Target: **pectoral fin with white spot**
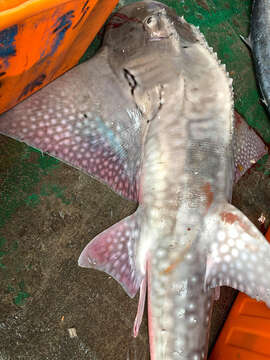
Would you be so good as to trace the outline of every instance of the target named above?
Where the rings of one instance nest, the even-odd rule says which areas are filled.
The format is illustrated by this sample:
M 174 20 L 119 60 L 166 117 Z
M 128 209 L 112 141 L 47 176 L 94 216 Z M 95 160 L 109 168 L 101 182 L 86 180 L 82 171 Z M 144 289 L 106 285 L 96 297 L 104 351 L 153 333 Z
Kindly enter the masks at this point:
M 270 306 L 270 245 L 258 230 L 240 211 L 230 204 L 227 204 L 218 211 L 213 222 L 209 222 L 212 234 L 217 234 L 214 242 L 210 243 L 210 252 L 208 256 L 205 279 L 205 288 L 227 285 L 244 292 L 258 300 L 262 300 Z
M 240 114 L 235 111 L 235 117 L 234 140 L 233 143 L 234 156 L 235 174 L 235 182 L 237 182 L 245 172 L 257 162 L 262 156 L 266 154 L 268 150 L 267 147 L 262 140 L 256 133 L 245 121 Z
M 79 266 L 84 267 L 97 269 L 105 272 L 119 282 L 129 296 L 133 298 L 136 294 L 145 275 L 136 269 L 136 264 L 135 260 L 136 252 L 136 244 L 140 236 L 140 214 L 139 207 L 135 213 L 112 226 L 98 235 L 85 247 L 80 256 L 78 262 Z
M 141 115 L 129 93 L 119 84 L 119 80 L 109 66 L 107 52 L 104 48 L 91 60 L 74 68 L 10 110 L 0 116 L 0 133 L 4 134 L 24 142 L 69 164 L 101 180 L 122 196 L 134 200 L 138 199 L 138 191 L 137 180 L 141 156 Z

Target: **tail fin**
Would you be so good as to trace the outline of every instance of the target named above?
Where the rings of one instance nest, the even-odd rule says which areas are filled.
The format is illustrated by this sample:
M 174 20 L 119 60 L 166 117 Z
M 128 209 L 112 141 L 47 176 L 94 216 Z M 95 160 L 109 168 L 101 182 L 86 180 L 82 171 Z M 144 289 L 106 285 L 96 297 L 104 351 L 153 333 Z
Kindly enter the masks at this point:
M 205 286 L 209 288 L 217 286 L 227 285 L 244 292 L 250 296 L 259 300 L 263 300 L 270 308 L 270 245 L 258 230 L 240 211 L 230 204 L 226 204 L 223 208 L 220 208 L 214 221 L 209 222 L 208 232 L 216 234 L 215 240 L 209 244 L 210 251 L 208 256 L 205 279 Z

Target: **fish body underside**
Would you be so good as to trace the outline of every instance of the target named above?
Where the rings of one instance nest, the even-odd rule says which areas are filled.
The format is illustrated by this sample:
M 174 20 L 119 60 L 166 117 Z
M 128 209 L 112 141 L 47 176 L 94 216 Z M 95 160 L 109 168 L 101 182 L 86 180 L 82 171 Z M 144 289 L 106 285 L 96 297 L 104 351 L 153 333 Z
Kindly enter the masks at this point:
M 240 176 L 239 169 L 246 169 L 265 153 L 265 147 L 257 135 L 240 120 L 234 121 L 232 86 L 228 75 L 198 29 L 186 22 L 165 5 L 156 2 L 146 1 L 129 5 L 113 15 L 108 24 L 102 48 L 94 58 L 67 73 L 0 117 L 0 132 L 23 141 L 51 154 L 101 180 L 121 195 L 140 202 L 136 212 L 95 237 L 84 249 L 79 259 L 79 265 L 105 271 L 116 279 L 132 298 L 140 288 L 140 300 L 134 326 L 134 336 L 138 334 L 143 313 L 147 287 L 148 291 L 148 311 L 151 360 L 197 360 L 206 358 L 209 329 L 214 287 L 224 285 L 232 286 L 270 304 L 270 248 L 262 235 L 244 215 L 230 204 L 233 182 Z

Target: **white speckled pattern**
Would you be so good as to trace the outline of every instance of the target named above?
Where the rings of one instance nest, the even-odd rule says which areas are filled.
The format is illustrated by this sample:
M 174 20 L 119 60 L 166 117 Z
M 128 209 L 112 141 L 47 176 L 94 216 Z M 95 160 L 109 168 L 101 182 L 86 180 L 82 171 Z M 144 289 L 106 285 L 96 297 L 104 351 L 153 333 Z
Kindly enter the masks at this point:
M 85 63 L 73 69 L 5 114 L 1 116 L 0 127 L 0 132 L 19 139 L 76 167 L 96 177 L 107 184 L 123 196 L 134 200 L 138 199 L 137 177 L 140 164 L 140 145 L 141 115 L 128 93 L 119 87 L 117 78 L 108 66 L 106 48 L 99 55 L 97 59 L 93 59 L 90 63 Z M 98 78 L 90 74 L 98 74 L 101 68 L 103 72 Z M 110 92 L 110 97 L 104 101 L 105 92 Z
M 264 143 L 263 143 L 261 139 L 255 132 L 244 120 L 239 114 L 235 112 L 235 133 L 233 145 L 234 149 L 235 178 L 235 182 L 237 182 L 245 172 L 259 160 L 262 156 L 266 154 L 268 150 Z
M 114 21 L 109 22 L 102 49 L 92 60 L 72 70 L 10 111 L 0 117 L 0 131 L 43 150 L 85 171 L 106 183 L 123 196 L 139 201 L 139 207 L 134 214 L 101 233 L 85 247 L 79 259 L 79 265 L 105 271 L 116 279 L 130 296 L 134 296 L 140 286 L 140 300 L 133 334 L 137 335 L 142 317 L 147 284 L 148 294 L 148 311 L 151 360 L 206 360 L 211 311 L 215 292 L 210 288 L 221 285 L 233 286 L 269 303 L 270 277 L 269 273 L 270 246 L 250 222 L 230 204 L 235 168 L 240 170 L 239 176 L 262 154 L 263 144 L 248 127 L 244 126 L 235 132 L 232 86 L 225 69 L 198 29 L 187 23 L 166 6 L 156 2 L 146 1 L 133 4 L 119 10 L 116 27 Z
M 212 215 L 211 224 L 211 231 L 217 234 L 215 241 L 210 241 L 210 251 L 208 257 L 205 279 L 206 288 L 225 285 L 233 287 L 241 291 L 258 300 L 264 300 L 270 307 L 270 274 L 270 250 L 269 245 L 261 234 L 253 224 L 237 209 L 228 203 L 226 206 L 220 208 Z
M 78 261 L 80 266 L 94 268 L 106 272 L 117 280 L 123 287 L 130 297 L 134 297 L 138 290 L 142 280 L 142 274 L 136 270 L 135 259 L 135 244 L 137 243 L 140 236 L 140 227 L 141 220 L 140 211 L 138 210 L 134 214 L 124 219 L 101 233 L 89 243 L 81 254 Z

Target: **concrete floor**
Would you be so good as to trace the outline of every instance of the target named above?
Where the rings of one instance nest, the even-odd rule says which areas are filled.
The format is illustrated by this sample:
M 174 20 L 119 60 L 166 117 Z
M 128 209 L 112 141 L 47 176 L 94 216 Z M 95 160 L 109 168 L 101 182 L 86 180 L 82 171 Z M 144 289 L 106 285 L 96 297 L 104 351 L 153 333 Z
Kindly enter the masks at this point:
M 10 197 L 10 202 L 22 199 L 30 193 L 32 198 L 40 197 L 31 204 L 27 203 L 19 207 L 15 215 L 11 217 L 1 229 L 1 239 L 7 240 L 0 250 L 5 253 L 2 257 L 0 300 L 0 359 L 123 359 L 127 359 L 128 350 L 133 358 L 143 359 L 148 357 L 147 329 L 145 320 L 139 337 L 135 342 L 131 335 L 133 321 L 136 313 L 137 301 L 129 299 L 115 281 L 104 274 L 96 271 L 88 271 L 77 266 L 77 259 L 85 244 L 97 234 L 117 221 L 134 211 L 136 205 L 121 199 L 106 187 L 94 180 L 67 166 L 60 164 L 54 169 L 49 169 L 37 186 L 25 191 L 24 186 L 30 179 L 14 184 L 14 189 L 1 189 L 3 194 Z M 31 172 L 40 159 L 40 155 L 32 152 L 30 156 L 22 165 L 24 171 L 31 164 Z M 76 328 L 77 337 L 71 339 L 68 329 Z M 13 171 L 10 167 L 5 176 L 9 177 Z M 2 186 L 6 178 L 2 172 Z

